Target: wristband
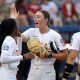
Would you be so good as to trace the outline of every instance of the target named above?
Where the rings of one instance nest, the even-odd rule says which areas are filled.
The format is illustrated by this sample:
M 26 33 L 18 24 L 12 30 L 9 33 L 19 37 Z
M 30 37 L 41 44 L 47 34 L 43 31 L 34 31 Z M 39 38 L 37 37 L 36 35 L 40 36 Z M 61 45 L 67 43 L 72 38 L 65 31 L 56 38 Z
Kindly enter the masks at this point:
M 64 75 L 63 73 L 63 78 L 67 80 L 68 80 L 68 76 L 69 77 L 71 72 L 73 68 L 73 65 L 71 64 L 66 63 L 65 70 Z

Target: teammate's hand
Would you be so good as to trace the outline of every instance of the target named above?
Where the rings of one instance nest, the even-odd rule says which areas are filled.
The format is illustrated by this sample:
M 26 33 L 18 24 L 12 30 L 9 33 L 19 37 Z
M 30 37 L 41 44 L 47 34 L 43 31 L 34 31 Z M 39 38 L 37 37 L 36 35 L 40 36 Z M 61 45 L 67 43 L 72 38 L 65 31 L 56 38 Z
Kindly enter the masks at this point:
M 15 11 L 10 13 L 10 18 L 17 19 L 19 15 L 19 12 Z
M 23 54 L 24 59 L 33 59 L 34 58 L 34 54 L 30 52 L 31 53 Z
M 20 50 L 16 50 L 16 54 L 19 55 L 21 55 L 21 51 Z

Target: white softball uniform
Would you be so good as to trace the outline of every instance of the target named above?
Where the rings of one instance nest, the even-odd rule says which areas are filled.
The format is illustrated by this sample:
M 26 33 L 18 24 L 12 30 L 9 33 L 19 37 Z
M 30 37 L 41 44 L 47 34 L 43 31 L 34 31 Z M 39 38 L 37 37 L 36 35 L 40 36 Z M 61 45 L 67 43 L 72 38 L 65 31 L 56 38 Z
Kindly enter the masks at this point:
M 75 50 L 80 51 L 80 36 L 79 38 L 80 32 L 76 32 L 78 33 L 75 33 L 72 37 L 69 49 L 71 49 Z M 79 53 L 78 55 L 75 62 L 76 62 L 80 63 L 80 58 Z
M 31 60 L 31 66 L 28 78 L 27 80 L 55 80 L 55 75 L 56 77 L 55 72 L 53 65 L 55 61 L 55 58 L 53 58 L 41 59 L 36 56 L 35 58 Z M 49 49 L 50 49 L 50 45 L 49 45 L 51 41 L 53 41 L 54 40 L 60 51 L 61 50 L 66 49 L 64 48 L 64 44 L 61 37 L 58 33 L 51 29 L 50 30 L 50 31 L 44 34 L 42 34 L 40 33 L 38 28 L 31 28 L 27 30 L 23 33 L 21 34 L 23 35 L 27 38 L 34 37 L 38 38 L 41 42 L 42 43 L 45 45 L 46 44 L 47 44 Z
M 78 33 L 75 33 L 72 37 L 69 49 L 71 49 L 79 51 L 79 53 L 75 61 L 76 62 L 80 64 L 80 32 L 76 32 Z M 76 76 L 76 80 L 79 80 L 79 76 L 77 74 Z
M 0 62 L 1 60 L 0 73 L 0 80 L 16 80 L 16 75 L 18 68 L 17 67 L 21 59 L 22 61 L 23 57 L 21 55 L 17 55 L 16 52 L 17 49 L 18 51 L 18 48 L 15 41 L 11 36 L 7 36 L 3 42 L 1 50 L 1 58 Z

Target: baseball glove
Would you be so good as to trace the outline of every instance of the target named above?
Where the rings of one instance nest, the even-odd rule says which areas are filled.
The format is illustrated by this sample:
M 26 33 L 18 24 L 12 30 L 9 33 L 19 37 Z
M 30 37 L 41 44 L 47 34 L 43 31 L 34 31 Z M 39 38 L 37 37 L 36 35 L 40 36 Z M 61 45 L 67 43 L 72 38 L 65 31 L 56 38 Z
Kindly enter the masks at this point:
M 40 57 L 44 57 L 45 53 L 46 53 L 46 49 L 45 48 L 41 43 L 42 42 L 38 41 L 40 40 L 34 37 L 32 37 L 27 41 L 27 45 L 28 49 L 36 55 Z

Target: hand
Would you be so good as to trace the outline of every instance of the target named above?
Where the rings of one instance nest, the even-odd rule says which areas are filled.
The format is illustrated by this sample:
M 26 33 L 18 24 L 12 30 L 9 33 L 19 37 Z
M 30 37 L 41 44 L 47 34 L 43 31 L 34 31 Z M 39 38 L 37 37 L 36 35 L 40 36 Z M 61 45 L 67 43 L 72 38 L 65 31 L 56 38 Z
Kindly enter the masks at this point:
M 19 15 L 19 12 L 15 11 L 10 13 L 10 18 L 17 19 Z
M 47 49 L 44 55 L 44 58 L 48 58 L 49 54 L 49 51 Z
M 40 58 L 44 59 L 48 57 L 48 48 L 46 43 L 44 46 L 42 44 L 41 50 L 39 56 Z
M 47 57 L 51 54 L 49 54 L 50 52 L 48 48 L 47 44 L 44 45 L 45 51 L 45 53 L 41 55 L 40 54 L 40 58 L 44 59 L 47 58 L 49 58 Z
M 48 58 L 49 54 L 51 51 L 50 52 L 46 43 L 45 46 L 44 46 L 46 50 L 44 57 L 44 58 Z
M 16 54 L 19 55 L 21 54 L 21 51 L 20 50 L 16 50 Z
M 48 58 L 48 54 L 49 55 L 47 50 L 46 49 L 45 53 L 42 54 L 38 52 L 37 54 L 36 52 L 36 56 L 37 56 L 42 59 Z
M 26 59 L 33 59 L 34 58 L 34 54 L 30 52 L 31 53 L 23 54 L 25 60 Z

